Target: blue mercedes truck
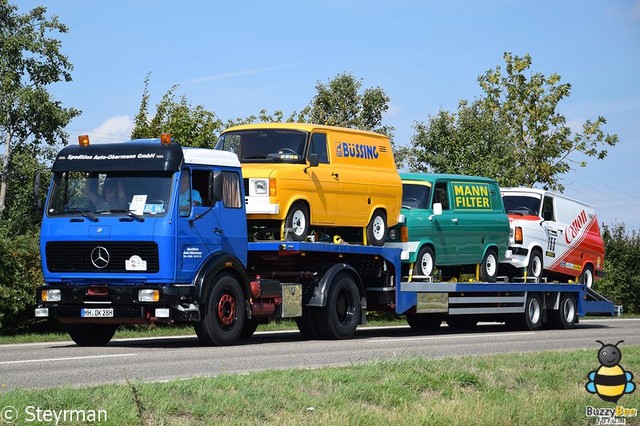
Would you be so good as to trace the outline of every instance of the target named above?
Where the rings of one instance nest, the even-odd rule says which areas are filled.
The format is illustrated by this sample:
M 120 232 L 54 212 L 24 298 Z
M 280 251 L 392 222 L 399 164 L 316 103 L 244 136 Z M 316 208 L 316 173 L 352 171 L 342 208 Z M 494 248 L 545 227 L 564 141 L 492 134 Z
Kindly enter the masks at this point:
M 613 314 L 613 305 L 581 284 L 519 283 L 432 283 L 430 277 L 402 276 L 412 265 L 402 265 L 400 248 L 330 243 L 341 238 L 311 238 L 306 242 L 282 241 L 248 241 L 245 201 L 246 185 L 237 155 L 225 151 L 183 147 L 164 133 L 161 138 L 104 144 L 91 144 L 88 137 L 80 137 L 79 144 L 63 148 L 55 159 L 43 213 L 40 242 L 44 284 L 38 287 L 36 317 L 54 319 L 66 325 L 70 337 L 82 347 L 108 344 L 120 324 L 192 323 L 201 342 L 206 345 L 228 345 L 252 335 L 260 323 L 279 318 L 294 318 L 304 339 L 341 339 L 353 337 L 359 324 L 365 324 L 367 311 L 384 311 L 404 316 L 414 330 L 434 330 L 444 321 L 451 327 L 470 327 L 483 320 L 504 322 L 515 327 L 536 330 L 546 321 L 560 328 L 572 328 L 581 316 L 592 313 Z

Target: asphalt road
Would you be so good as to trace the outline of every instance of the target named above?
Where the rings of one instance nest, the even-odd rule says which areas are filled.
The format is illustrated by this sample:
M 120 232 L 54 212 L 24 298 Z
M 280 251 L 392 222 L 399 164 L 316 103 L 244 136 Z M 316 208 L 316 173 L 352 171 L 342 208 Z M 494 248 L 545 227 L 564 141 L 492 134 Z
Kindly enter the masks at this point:
M 473 332 L 454 333 L 444 325 L 439 332 L 426 335 L 417 333 L 406 327 L 372 328 L 360 328 L 354 339 L 341 341 L 303 341 L 297 331 L 257 333 L 250 339 L 233 347 L 202 347 L 195 336 L 163 338 L 114 340 L 105 347 L 93 348 L 79 347 L 71 342 L 0 345 L 0 384 L 4 390 L 53 387 L 65 385 L 85 386 L 130 380 L 159 381 L 182 378 L 213 376 L 226 373 L 243 373 L 268 369 L 309 368 L 358 364 L 372 361 L 416 357 L 435 359 L 444 357 L 553 350 L 593 349 L 595 361 L 599 345 L 596 340 L 614 344 L 621 340 L 625 341 L 621 346 L 624 355 L 624 345 L 640 345 L 640 319 L 584 320 L 572 330 L 543 330 L 535 332 L 513 332 L 498 324 L 480 324 Z

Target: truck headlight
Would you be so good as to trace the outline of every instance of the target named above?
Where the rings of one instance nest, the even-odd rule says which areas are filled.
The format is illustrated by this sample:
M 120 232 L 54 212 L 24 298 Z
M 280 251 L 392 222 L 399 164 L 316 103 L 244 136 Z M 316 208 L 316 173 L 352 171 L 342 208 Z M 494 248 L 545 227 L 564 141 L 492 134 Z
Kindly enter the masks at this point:
M 160 299 L 160 292 L 159 290 L 147 289 L 141 289 L 138 293 L 138 300 L 141 302 L 158 302 Z
M 60 289 L 46 289 L 41 291 L 41 298 L 43 302 L 60 302 L 62 299 L 62 294 Z
M 268 182 L 267 180 L 259 179 L 261 180 L 255 179 L 257 180 L 253 180 L 253 184 L 254 192 L 257 195 L 264 195 L 268 193 Z

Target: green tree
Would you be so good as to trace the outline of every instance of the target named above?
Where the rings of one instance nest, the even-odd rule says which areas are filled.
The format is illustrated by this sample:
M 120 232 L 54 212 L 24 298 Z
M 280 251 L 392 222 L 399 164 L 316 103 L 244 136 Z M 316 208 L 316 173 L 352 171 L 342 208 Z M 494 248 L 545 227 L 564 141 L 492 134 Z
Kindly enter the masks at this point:
M 617 304 L 623 305 L 624 312 L 635 313 L 640 313 L 640 235 L 637 231 L 627 232 L 624 224 L 615 224 L 611 227 L 603 225 L 603 237 L 605 244 L 605 258 L 604 269 L 607 275 L 595 283 L 595 289 Z
M 339 74 L 325 85 L 319 81 L 316 85 L 316 93 L 309 107 L 303 111 L 302 116 L 308 116 L 308 121 L 313 123 L 345 127 L 373 131 L 392 137 L 394 127 L 383 125 L 382 120 L 384 113 L 388 111 L 390 98 L 386 94 L 382 88 L 378 87 L 362 89 L 362 82 L 349 73 Z
M 175 91 L 178 86 L 174 86 L 167 91 L 156 107 L 156 113 L 150 118 L 148 110 L 149 98 L 149 75 L 147 75 L 142 99 L 139 111 L 136 116 L 132 132 L 131 139 L 144 138 L 157 138 L 162 133 L 170 133 L 177 141 L 186 146 L 212 148 L 222 128 L 222 122 L 214 112 L 206 110 L 202 105 L 192 106 L 184 95 L 176 100 Z
M 531 71 L 532 59 L 528 54 L 523 57 L 514 56 L 510 53 L 504 53 L 506 75 L 500 65 L 477 78 L 485 95 L 469 105 L 465 100 L 460 102 L 457 115 L 442 112 L 427 123 L 417 123 L 411 147 L 402 150 L 400 157 L 409 160 L 411 156 L 416 157 L 409 162 L 412 170 L 432 169 L 441 172 L 459 172 L 461 161 L 468 166 L 463 171 L 495 177 L 503 186 L 540 184 L 547 188 L 562 191 L 563 187 L 559 180 L 560 175 L 569 171 L 573 165 L 586 166 L 586 158 L 604 159 L 607 154 L 606 147 L 614 146 L 618 140 L 617 135 L 605 134 L 601 127 L 607 123 L 604 117 L 598 117 L 595 121 L 587 120 L 582 126 L 582 132 L 575 133 L 567 126 L 565 117 L 557 111 L 559 102 L 570 95 L 571 84 L 560 83 L 561 77 L 554 73 L 548 77 Z M 450 155 L 463 144 L 474 144 L 478 147 L 464 147 L 465 155 Z M 447 125 L 448 137 L 440 140 L 438 136 L 443 125 Z M 494 167 L 497 161 L 501 167 Z
M 10 191 L 11 176 L 20 176 L 22 172 L 13 174 L 11 168 L 19 163 L 12 159 L 14 152 L 29 156 L 40 161 L 50 158 L 52 152 L 50 148 L 60 143 L 66 145 L 68 134 L 63 130 L 70 120 L 79 115 L 79 111 L 73 108 L 65 108 L 48 93 L 47 88 L 51 84 L 62 81 L 71 81 L 70 71 L 74 68 L 60 50 L 61 44 L 59 40 L 49 36 L 51 32 L 66 33 L 68 28 L 59 22 L 55 15 L 50 20 L 46 16 L 46 7 L 37 7 L 22 15 L 17 13 L 17 7 L 9 4 L 7 0 L 0 0 L 0 148 L 4 148 L 0 172 L 0 218 L 5 219 L 8 195 Z

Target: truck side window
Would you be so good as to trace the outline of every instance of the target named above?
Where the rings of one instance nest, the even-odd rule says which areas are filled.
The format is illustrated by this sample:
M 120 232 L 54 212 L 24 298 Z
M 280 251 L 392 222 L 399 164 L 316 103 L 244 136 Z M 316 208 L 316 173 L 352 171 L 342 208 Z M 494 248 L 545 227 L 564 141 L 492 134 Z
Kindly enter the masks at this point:
M 201 202 L 195 202 L 193 206 L 202 206 L 209 207 L 213 205 L 213 201 L 207 198 L 208 190 L 209 176 L 211 172 L 209 170 L 193 169 L 192 172 L 192 186 L 194 190 L 198 191 L 201 197 Z
M 241 200 L 240 179 L 238 173 L 232 172 L 222 172 L 223 180 L 223 203 L 225 207 L 230 208 L 242 208 Z
M 438 182 L 435 186 L 433 203 L 442 203 L 442 210 L 449 210 L 449 203 L 447 187 L 447 182 Z
M 551 197 L 545 196 L 543 200 L 543 205 L 542 214 L 543 220 L 555 221 L 555 217 L 553 205 L 553 198 Z
M 329 162 L 327 151 L 327 138 L 326 134 L 320 133 L 315 133 L 311 135 L 311 139 L 309 151 L 309 154 L 318 153 L 319 163 L 323 163 L 328 164 Z

